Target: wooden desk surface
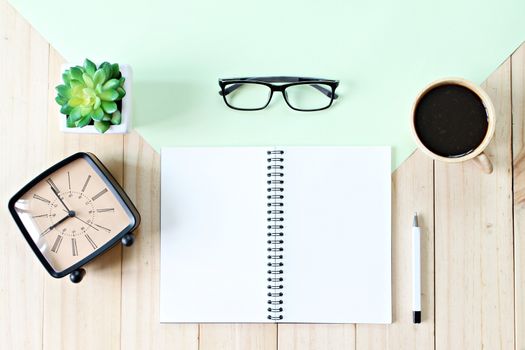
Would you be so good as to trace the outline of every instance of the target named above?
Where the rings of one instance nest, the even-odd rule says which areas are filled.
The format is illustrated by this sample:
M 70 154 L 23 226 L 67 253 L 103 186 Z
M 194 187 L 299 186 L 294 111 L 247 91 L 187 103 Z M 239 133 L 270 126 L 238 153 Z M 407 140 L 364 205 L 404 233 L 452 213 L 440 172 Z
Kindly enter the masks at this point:
M 393 271 L 393 325 L 306 325 L 208 324 L 195 325 L 159 324 L 159 155 L 135 133 L 124 136 L 85 136 L 61 134 L 58 130 L 58 109 L 53 99 L 63 58 L 4 1 L 0 0 L 0 150 L 1 168 L 0 197 L 5 207 L 0 213 L 0 349 L 278 349 L 525 349 L 525 231 L 525 178 L 524 144 L 525 134 L 525 45 L 520 48 L 492 74 L 483 85 L 495 104 L 498 118 L 495 136 L 487 151 L 495 166 L 493 175 L 484 175 L 471 163 L 448 165 L 434 162 L 416 151 L 393 175 L 392 267 Z M 5 206 L 9 197 L 30 178 L 64 157 L 79 150 L 95 152 L 110 169 L 137 205 L 143 219 L 135 245 L 130 249 L 118 247 L 87 266 L 88 274 L 80 285 L 72 285 L 68 279 L 56 280 L 49 276 L 34 257 L 9 217 Z M 423 232 L 423 324 L 415 326 L 411 322 L 410 257 L 410 226 L 413 211 L 419 211 Z

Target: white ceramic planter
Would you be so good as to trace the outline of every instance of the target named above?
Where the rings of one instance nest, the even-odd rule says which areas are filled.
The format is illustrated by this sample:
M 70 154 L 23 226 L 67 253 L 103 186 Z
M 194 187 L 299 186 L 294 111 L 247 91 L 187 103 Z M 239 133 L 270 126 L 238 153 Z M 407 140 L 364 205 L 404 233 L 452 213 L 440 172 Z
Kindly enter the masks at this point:
M 122 100 L 122 107 L 121 112 L 122 120 L 120 125 L 111 125 L 109 129 L 103 134 L 96 130 L 93 125 L 88 125 L 82 128 L 71 128 L 67 127 L 67 120 L 65 116 L 61 114 L 60 116 L 59 123 L 60 130 L 65 133 L 90 134 L 99 134 L 103 135 L 108 134 L 122 134 L 127 133 L 131 130 L 132 124 L 132 70 L 129 65 L 119 64 L 119 66 L 122 76 L 125 78 L 124 87 L 126 94 Z M 76 64 L 62 64 L 61 75 L 66 69 L 70 68 Z

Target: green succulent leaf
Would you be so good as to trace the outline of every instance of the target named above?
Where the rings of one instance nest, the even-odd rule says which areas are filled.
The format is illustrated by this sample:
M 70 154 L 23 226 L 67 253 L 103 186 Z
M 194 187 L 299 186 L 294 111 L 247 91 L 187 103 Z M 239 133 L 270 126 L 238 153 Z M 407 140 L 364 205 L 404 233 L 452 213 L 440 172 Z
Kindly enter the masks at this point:
M 102 87 L 103 90 L 107 90 L 112 89 L 114 90 L 120 86 L 120 84 L 119 80 L 115 79 L 111 79 L 107 81 Z
M 76 127 L 75 123 L 72 119 L 71 117 L 67 117 L 66 120 L 66 124 L 68 128 L 72 128 Z
M 84 117 L 92 113 L 93 110 L 91 106 L 80 106 L 81 111 L 81 115 Z
M 112 78 L 118 78 L 120 73 L 120 68 L 118 64 L 116 63 L 115 63 L 111 65 L 112 74 Z
M 118 90 L 117 91 L 119 95 L 119 96 L 117 100 L 121 100 L 126 94 L 125 90 L 121 87 L 120 87 L 116 89 Z
M 70 119 L 72 123 L 75 123 L 82 118 L 81 109 L 81 107 L 74 107 L 69 115 L 69 118 L 67 119 Z
M 57 95 L 55 99 L 56 103 L 62 106 L 66 104 L 67 104 L 68 100 L 66 97 L 59 95 Z
M 82 76 L 84 72 L 83 71 L 80 67 L 76 66 L 70 68 L 70 74 L 72 79 L 76 79 L 77 80 L 82 81 Z
M 105 65 L 103 69 L 106 74 L 107 79 L 110 79 L 112 76 L 112 72 L 111 65 Z
M 75 125 L 80 128 L 81 128 L 89 124 L 91 120 L 91 115 L 88 114 L 80 119 L 81 120 L 76 121 Z
M 111 89 L 107 90 L 106 90 L 99 94 L 100 99 L 104 101 L 114 101 L 119 97 L 119 93 L 115 90 Z
M 72 89 L 79 88 L 84 88 L 85 86 L 84 82 L 74 79 L 70 81 L 70 85 Z
M 83 98 L 79 97 L 73 97 L 69 100 L 68 104 L 73 107 L 81 106 L 83 104 L 84 100 Z
M 91 116 L 93 120 L 97 121 L 101 121 L 104 116 L 104 112 L 102 108 L 98 108 L 94 110 Z
M 82 79 L 87 87 L 94 88 L 94 83 L 92 79 L 87 73 L 83 73 L 82 78 Z
M 61 114 L 68 115 L 70 114 L 73 108 L 73 106 L 72 108 L 69 104 L 65 104 L 61 106 L 60 112 Z
M 65 70 L 62 75 L 62 78 L 65 84 L 68 85 L 71 79 L 70 71 L 69 70 Z
M 86 58 L 83 66 L 87 74 L 89 74 L 92 78 L 95 73 L 96 69 L 96 65 L 93 62 Z
M 109 129 L 111 124 L 107 121 L 96 121 L 95 120 L 94 125 L 97 131 L 101 132 L 99 133 L 104 133 Z
M 92 98 L 94 99 L 97 95 L 95 89 L 91 88 L 83 88 L 82 91 L 85 97 Z
M 112 115 L 111 120 L 111 124 L 116 125 L 120 125 L 122 119 L 121 112 L 117 110 Z
M 71 97 L 71 92 L 69 87 L 65 85 L 58 85 L 56 88 L 56 90 L 60 96 L 66 97 L 67 98 Z
M 111 121 L 111 115 L 107 114 L 104 114 L 103 119 L 102 117 L 102 121 L 109 121 L 107 122 Z
M 125 79 L 126 81 L 125 76 L 124 78 L 123 76 L 119 78 L 120 86 L 123 87 L 124 85 Z
M 93 106 L 93 110 L 94 108 L 95 110 L 99 108 L 101 105 L 101 99 L 97 96 L 96 98 L 95 96 L 95 101 Z
M 99 69 L 103 69 L 106 74 L 107 79 L 110 79 L 112 75 L 112 73 L 111 64 L 108 62 L 103 62 L 99 67 Z
M 102 109 L 108 114 L 110 114 L 114 113 L 117 109 L 117 104 L 114 102 L 103 101 L 101 105 L 102 105 Z
M 107 75 L 105 70 L 103 69 L 98 69 L 95 73 L 93 78 L 93 82 L 95 85 L 102 84 L 107 80 L 108 75 Z

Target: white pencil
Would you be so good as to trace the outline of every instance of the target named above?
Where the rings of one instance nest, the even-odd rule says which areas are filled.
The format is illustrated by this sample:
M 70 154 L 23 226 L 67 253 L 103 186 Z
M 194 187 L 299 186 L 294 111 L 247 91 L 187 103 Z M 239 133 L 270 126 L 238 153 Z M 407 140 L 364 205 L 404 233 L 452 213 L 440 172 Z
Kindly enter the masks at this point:
M 418 224 L 418 220 L 417 213 L 414 214 L 412 233 L 412 292 L 413 290 L 412 298 L 413 308 L 412 306 L 413 314 L 413 323 L 421 323 L 421 263 L 420 240 L 421 233 Z

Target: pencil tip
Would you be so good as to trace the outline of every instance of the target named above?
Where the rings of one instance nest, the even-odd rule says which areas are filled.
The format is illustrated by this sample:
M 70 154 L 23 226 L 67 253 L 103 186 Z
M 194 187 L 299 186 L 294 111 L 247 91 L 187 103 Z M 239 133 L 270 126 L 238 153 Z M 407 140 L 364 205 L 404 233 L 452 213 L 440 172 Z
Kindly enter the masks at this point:
M 413 226 L 416 227 L 418 226 L 418 216 L 416 211 L 414 214 L 413 222 Z

